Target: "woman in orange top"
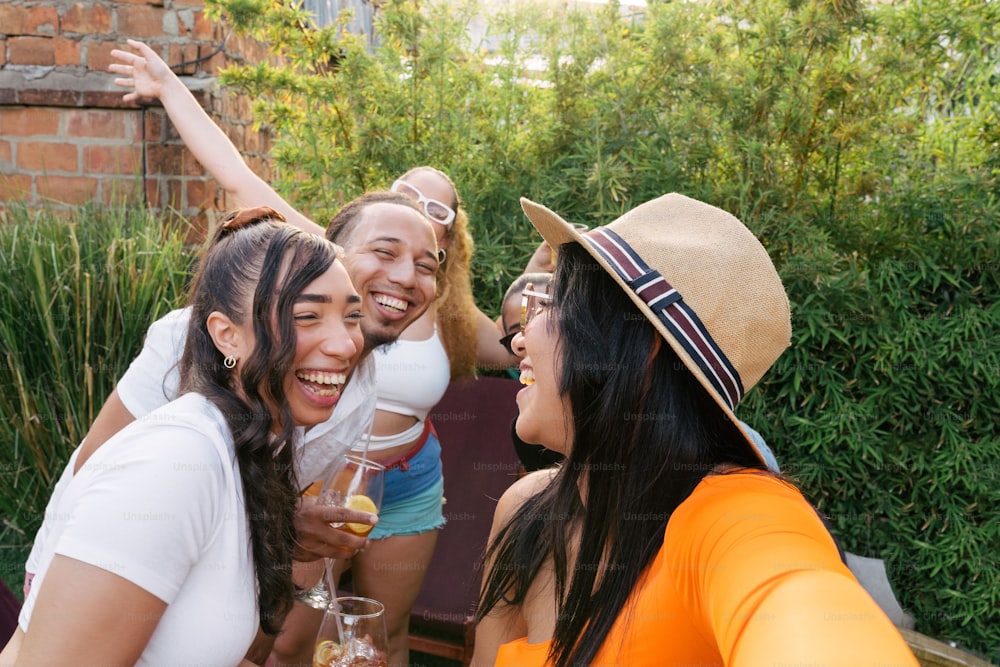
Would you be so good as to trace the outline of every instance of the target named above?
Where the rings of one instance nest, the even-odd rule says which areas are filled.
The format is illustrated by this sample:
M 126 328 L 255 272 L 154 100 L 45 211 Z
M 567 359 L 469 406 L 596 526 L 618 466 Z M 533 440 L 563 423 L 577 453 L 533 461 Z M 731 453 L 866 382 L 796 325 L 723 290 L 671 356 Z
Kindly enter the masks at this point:
M 641 205 L 609 225 L 580 234 L 550 210 L 524 199 L 521 206 L 549 244 L 560 249 L 550 296 L 526 291 L 522 333 L 513 339 L 525 388 L 518 394 L 517 436 L 566 454 L 565 465 L 525 476 L 506 492 L 498 505 L 485 566 L 473 664 L 517 667 L 587 665 L 634 667 L 676 665 L 918 665 L 903 639 L 842 562 L 838 548 L 819 516 L 798 490 L 767 469 L 758 450 L 737 422 L 732 410 L 790 343 L 788 298 L 764 248 L 735 217 L 701 202 L 673 193 Z

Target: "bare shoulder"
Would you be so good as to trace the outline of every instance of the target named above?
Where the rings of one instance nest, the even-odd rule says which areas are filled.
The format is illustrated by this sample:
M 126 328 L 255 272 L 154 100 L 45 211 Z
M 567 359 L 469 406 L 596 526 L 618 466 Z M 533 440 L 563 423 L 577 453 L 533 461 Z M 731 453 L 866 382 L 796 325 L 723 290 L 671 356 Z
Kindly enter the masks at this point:
M 555 467 L 529 473 L 515 481 L 503 494 L 498 503 L 494 520 L 494 526 L 506 521 L 511 516 L 529 499 L 545 488 L 551 483 L 558 471 Z
M 515 502 L 518 506 L 526 500 L 548 486 L 556 476 L 558 469 L 554 468 L 533 471 L 521 477 L 506 490 L 501 498 L 501 501 Z

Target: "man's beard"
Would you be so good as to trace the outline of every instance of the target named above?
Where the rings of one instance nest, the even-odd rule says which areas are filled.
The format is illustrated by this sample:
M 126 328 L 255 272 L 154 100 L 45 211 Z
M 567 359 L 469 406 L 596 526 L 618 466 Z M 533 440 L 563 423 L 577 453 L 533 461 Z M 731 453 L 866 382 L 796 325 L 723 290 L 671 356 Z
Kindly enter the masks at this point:
M 362 331 L 366 351 L 371 351 L 378 347 L 396 342 L 400 334 L 395 332 L 390 329 L 379 327 L 377 331 Z

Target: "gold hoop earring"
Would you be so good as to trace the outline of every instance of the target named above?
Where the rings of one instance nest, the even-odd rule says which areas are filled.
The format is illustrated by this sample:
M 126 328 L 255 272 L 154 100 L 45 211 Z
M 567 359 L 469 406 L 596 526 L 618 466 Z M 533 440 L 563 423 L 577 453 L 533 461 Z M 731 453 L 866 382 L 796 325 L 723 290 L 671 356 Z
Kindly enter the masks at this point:
M 237 361 L 234 355 L 229 355 L 224 358 L 223 365 L 228 369 L 233 369 L 236 365 Z

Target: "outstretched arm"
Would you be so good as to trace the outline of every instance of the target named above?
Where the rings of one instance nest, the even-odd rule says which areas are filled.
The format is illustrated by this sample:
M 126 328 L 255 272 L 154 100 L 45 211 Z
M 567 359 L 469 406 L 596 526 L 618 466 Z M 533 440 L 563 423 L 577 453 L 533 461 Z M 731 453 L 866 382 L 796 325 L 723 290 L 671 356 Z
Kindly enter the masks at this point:
M 918 667 L 918 663 L 893 624 L 842 562 L 833 538 L 817 514 L 799 492 L 774 475 L 732 473 L 717 475 L 700 485 L 671 516 L 663 541 L 664 561 L 662 571 L 671 573 L 662 591 L 686 591 L 685 607 L 704 636 L 712 636 L 725 665 L 732 667 L 755 667 L 759 665 L 805 664 L 819 656 L 830 666 L 892 665 Z
M 142 98 L 159 99 L 187 147 L 199 162 L 219 183 L 237 206 L 269 206 L 283 214 L 289 223 L 308 232 L 323 235 L 324 229 L 299 212 L 250 169 L 236 148 L 224 133 L 205 112 L 188 89 L 157 54 L 147 44 L 134 40 L 128 40 L 128 46 L 137 53 L 115 49 L 111 54 L 116 61 L 109 66 L 109 71 L 123 76 L 115 79 L 115 85 L 133 89 L 124 95 L 124 101 L 129 102 Z

